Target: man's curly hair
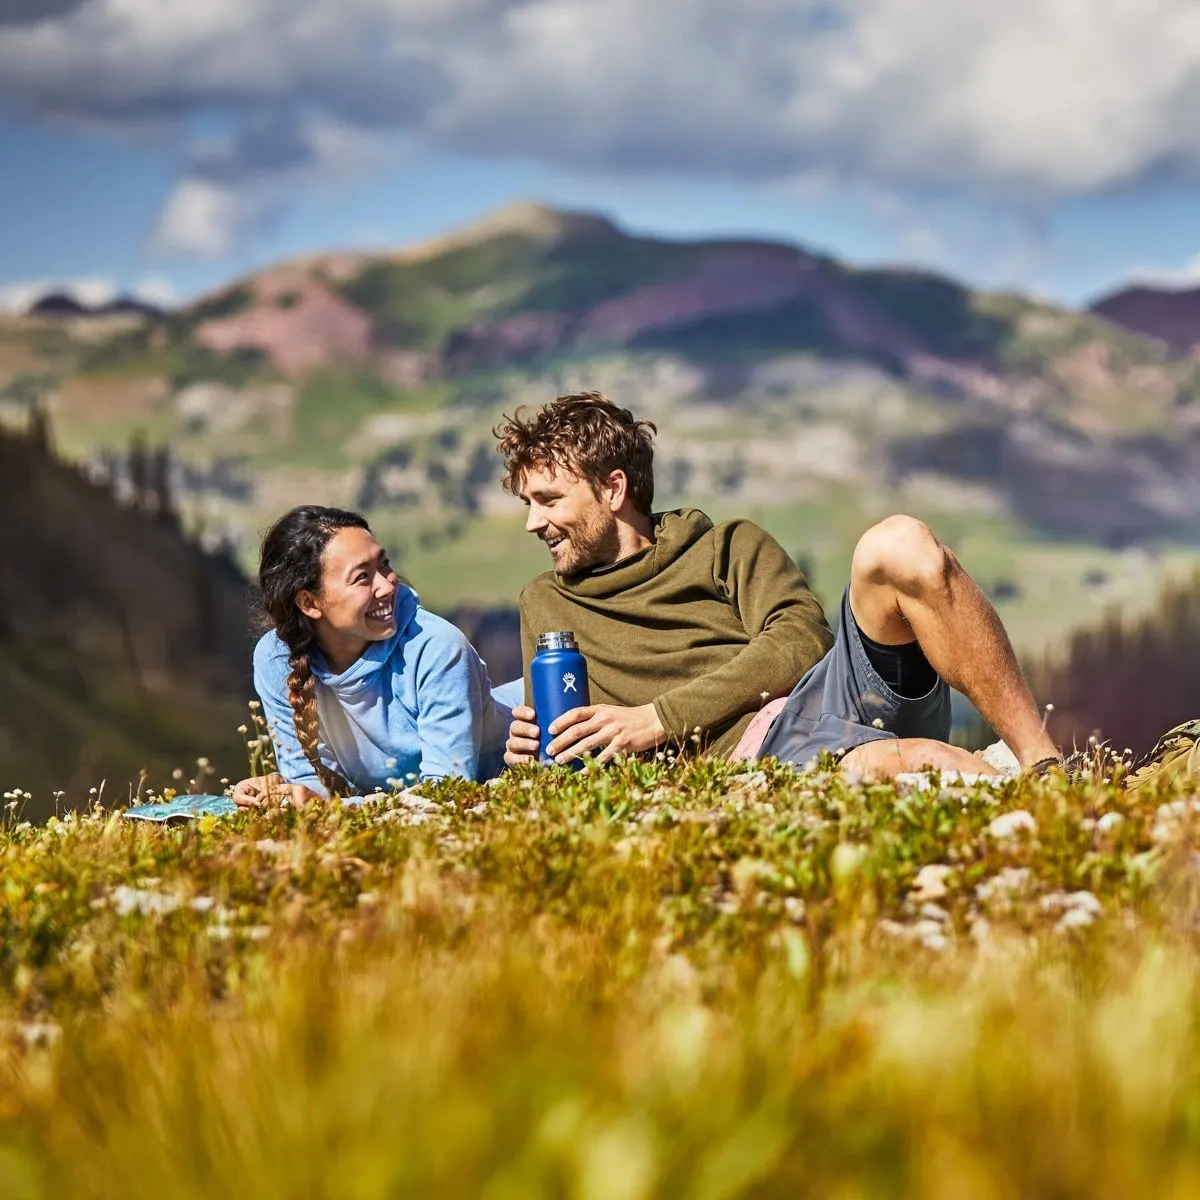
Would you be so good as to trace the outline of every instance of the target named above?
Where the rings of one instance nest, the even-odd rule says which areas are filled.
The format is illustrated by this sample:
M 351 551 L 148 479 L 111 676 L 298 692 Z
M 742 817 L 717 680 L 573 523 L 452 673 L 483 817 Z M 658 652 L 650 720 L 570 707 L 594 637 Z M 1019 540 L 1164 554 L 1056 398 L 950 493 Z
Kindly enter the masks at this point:
M 511 493 L 519 496 L 522 473 L 531 469 L 564 469 L 597 489 L 616 470 L 623 470 L 628 480 L 628 495 L 635 510 L 649 516 L 654 498 L 653 461 L 653 436 L 657 431 L 653 422 L 635 418 L 631 412 L 616 405 L 599 390 L 561 395 L 526 417 L 523 405 L 492 432 L 499 439 L 498 452 L 504 456 L 505 472 L 501 480 Z

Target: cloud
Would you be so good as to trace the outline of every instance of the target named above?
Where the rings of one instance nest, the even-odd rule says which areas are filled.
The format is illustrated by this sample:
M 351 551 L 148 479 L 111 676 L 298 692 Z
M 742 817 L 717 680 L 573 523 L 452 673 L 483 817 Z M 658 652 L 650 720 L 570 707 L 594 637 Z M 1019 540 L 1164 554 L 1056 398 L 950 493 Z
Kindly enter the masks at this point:
M 131 291 L 133 297 L 146 303 L 162 308 L 170 308 L 179 301 L 178 289 L 170 278 L 162 275 L 147 275 L 137 281 Z
M 1017 208 L 1107 189 L 1148 177 L 1200 175 L 1200 7 L 1188 0 L 1008 0 L 1004 5 L 941 0 L 691 0 L 653 5 L 638 0 L 181 0 L 58 0 L 35 22 L 33 0 L 0 0 L 23 19 L 0 27 L 0 109 L 44 120 L 98 123 L 117 133 L 172 126 L 185 137 L 199 117 L 216 118 L 233 132 L 220 153 L 196 139 L 183 159 L 180 183 L 160 221 L 159 246 L 217 251 L 282 209 L 290 182 L 336 182 L 345 170 L 341 147 L 383 152 L 400 133 L 449 151 L 531 157 L 551 165 L 613 175 L 646 173 L 773 182 L 810 175 L 917 197 L 944 191 L 991 196 Z
M 1168 289 L 1189 290 L 1200 286 L 1200 253 L 1197 253 L 1181 265 L 1173 267 L 1150 264 L 1137 265 L 1128 272 L 1123 286 L 1144 285 Z
M 329 120 L 309 117 L 292 120 L 276 116 L 249 120 L 232 136 L 203 139 L 195 145 L 186 174 L 177 182 L 158 219 L 151 246 L 160 256 L 206 259 L 222 258 L 250 233 L 272 224 L 285 210 L 293 194 L 304 185 L 320 186 L 334 180 L 342 183 L 379 164 L 378 138 Z
M 155 251 L 165 257 L 202 258 L 220 258 L 229 252 L 243 236 L 273 215 L 276 208 L 249 188 L 240 189 L 200 179 L 185 178 L 177 184 L 160 214 L 152 240 Z
M 64 15 L 78 7 L 87 0 L 0 0 L 0 25 L 34 24 Z

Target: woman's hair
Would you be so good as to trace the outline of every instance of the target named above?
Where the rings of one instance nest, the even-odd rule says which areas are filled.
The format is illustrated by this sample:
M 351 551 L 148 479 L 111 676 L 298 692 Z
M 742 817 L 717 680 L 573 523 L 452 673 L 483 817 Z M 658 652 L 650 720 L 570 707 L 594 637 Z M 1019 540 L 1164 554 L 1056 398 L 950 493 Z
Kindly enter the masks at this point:
M 657 429 L 652 422 L 635 418 L 631 412 L 615 404 L 598 390 L 559 396 L 527 418 L 522 407 L 493 431 L 505 463 L 504 483 L 514 495 L 519 494 L 522 474 L 531 468 L 564 468 L 596 489 L 618 468 L 627 475 L 629 500 L 636 511 L 649 516 L 654 498 L 653 459 L 653 436 Z
M 362 515 L 341 509 L 308 505 L 294 508 L 278 519 L 263 537 L 260 556 L 259 583 L 265 625 L 273 628 L 289 650 L 288 688 L 299 744 L 329 794 L 344 794 L 350 790 L 345 780 L 321 762 L 318 752 L 318 719 L 310 655 L 317 642 L 313 625 L 295 604 L 300 591 L 320 592 L 322 583 L 322 556 L 327 545 L 337 532 L 346 528 L 370 529 Z

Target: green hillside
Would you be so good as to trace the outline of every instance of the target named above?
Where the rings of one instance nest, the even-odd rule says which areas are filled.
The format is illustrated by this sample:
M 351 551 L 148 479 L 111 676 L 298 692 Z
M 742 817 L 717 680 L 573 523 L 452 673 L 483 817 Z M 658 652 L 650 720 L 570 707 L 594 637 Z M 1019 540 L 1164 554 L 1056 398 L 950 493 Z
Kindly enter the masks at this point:
M 521 532 L 516 507 L 499 492 L 490 429 L 502 413 L 574 389 L 597 386 L 660 424 L 659 500 L 757 516 L 816 571 L 827 598 L 837 594 L 855 535 L 875 517 L 902 509 L 925 517 L 961 548 L 980 547 L 974 568 L 992 578 L 1021 639 L 1036 645 L 1106 602 L 1142 603 L 1152 597 L 1163 572 L 1192 556 L 1200 509 L 1200 366 L 1097 317 L 965 288 L 948 279 L 900 269 L 859 269 L 791 246 L 749 241 L 672 242 L 628 235 L 603 219 L 523 204 L 426 245 L 389 253 L 330 254 L 271 268 L 163 318 L 7 322 L 0 336 L 0 407 L 39 391 L 48 400 L 60 445 L 80 460 L 122 448 L 136 431 L 171 444 L 182 466 L 179 490 L 188 519 L 228 533 L 251 563 L 258 529 L 287 504 L 318 499 L 366 508 L 429 601 L 507 601 L 543 559 Z

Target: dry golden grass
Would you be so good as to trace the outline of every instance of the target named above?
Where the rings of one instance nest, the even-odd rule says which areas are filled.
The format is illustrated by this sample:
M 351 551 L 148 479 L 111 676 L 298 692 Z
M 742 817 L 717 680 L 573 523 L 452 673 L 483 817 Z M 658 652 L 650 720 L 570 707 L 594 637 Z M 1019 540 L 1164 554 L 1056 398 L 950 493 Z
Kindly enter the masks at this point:
M 904 792 L 782 771 L 659 762 L 573 775 L 526 769 L 491 787 L 445 783 L 426 802 L 400 796 L 358 810 L 331 805 L 155 829 L 100 811 L 35 829 L 10 818 L 0 843 L 0 1013 L 6 1021 L 0 1083 L 0 1194 L 18 1200 L 48 1197 L 593 1197 L 878 1196 L 974 1197 L 1192 1195 L 1200 1185 L 1200 996 L 1191 795 L 1129 796 L 1104 779 Z

